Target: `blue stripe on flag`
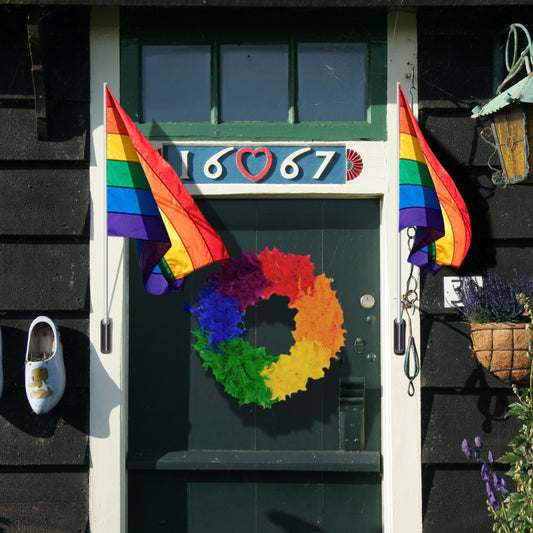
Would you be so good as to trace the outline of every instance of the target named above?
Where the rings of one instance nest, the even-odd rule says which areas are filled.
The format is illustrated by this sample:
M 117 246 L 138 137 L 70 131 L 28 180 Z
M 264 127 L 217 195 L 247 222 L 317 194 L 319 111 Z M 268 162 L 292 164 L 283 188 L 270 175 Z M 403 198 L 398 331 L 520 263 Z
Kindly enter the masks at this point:
M 151 216 L 160 216 L 160 213 L 151 191 L 149 190 L 107 186 L 107 204 L 109 212 L 136 214 Z
M 417 185 L 402 185 L 400 187 L 400 209 L 403 209 L 411 207 L 422 207 L 430 209 L 434 209 L 440 211 L 441 209 L 437 194 L 434 188 L 425 187 Z

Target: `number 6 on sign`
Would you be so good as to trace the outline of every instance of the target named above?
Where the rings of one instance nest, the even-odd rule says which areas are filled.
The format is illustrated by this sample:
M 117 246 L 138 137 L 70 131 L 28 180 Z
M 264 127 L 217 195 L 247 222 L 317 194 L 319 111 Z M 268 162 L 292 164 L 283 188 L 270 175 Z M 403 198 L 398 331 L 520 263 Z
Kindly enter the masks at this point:
M 215 180 L 220 178 L 222 176 L 224 169 L 219 160 L 225 155 L 234 150 L 234 147 L 229 147 L 220 151 L 219 151 L 212 156 L 205 162 L 204 169 L 204 175 L 208 178 Z M 215 171 L 210 170 L 214 166 Z
M 301 169 L 294 160 L 302 155 L 312 150 L 309 146 L 296 151 L 292 153 L 287 157 L 283 161 L 280 168 L 280 172 L 283 178 L 291 180 L 296 179 L 300 175 Z

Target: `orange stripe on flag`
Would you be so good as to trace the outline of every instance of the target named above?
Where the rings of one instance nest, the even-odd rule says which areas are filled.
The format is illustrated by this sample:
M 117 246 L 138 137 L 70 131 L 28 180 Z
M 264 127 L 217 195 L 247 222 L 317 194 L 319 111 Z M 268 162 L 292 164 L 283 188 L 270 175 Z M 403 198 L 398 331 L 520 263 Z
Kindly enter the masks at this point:
M 113 134 L 128 135 L 128 132 L 124 125 L 122 120 L 116 108 L 108 106 L 106 111 L 107 127 L 107 134 Z
M 190 265 L 188 273 L 213 262 L 213 257 L 201 230 L 198 226 L 198 220 L 193 220 L 188 212 L 174 196 L 170 190 L 156 177 L 154 172 L 145 160 L 141 159 L 140 161 L 151 188 L 153 194 L 160 211 L 164 214 L 167 220 L 165 224 L 167 230 L 177 234 L 183 244 L 183 252 L 187 253 L 189 260 L 185 263 Z M 171 247 L 165 256 L 165 260 L 169 256 L 174 264 L 180 263 L 174 256 L 175 254 Z

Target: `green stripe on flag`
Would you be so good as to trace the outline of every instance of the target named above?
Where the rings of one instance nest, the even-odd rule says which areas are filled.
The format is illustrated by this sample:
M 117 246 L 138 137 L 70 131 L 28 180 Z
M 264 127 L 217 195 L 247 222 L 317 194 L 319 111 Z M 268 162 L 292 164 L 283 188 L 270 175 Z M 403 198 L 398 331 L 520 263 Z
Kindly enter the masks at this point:
M 435 264 L 436 262 L 436 247 L 434 242 L 428 244 L 427 248 L 428 258 L 428 263 L 431 264 Z
M 419 185 L 434 188 L 434 185 L 430 174 L 426 164 L 411 160 L 404 159 L 400 159 L 399 174 L 400 172 L 400 184 Z
M 166 279 L 169 284 L 172 284 L 176 279 L 166 261 L 163 256 L 163 258 L 159 261 L 158 265 L 164 278 Z
M 141 165 L 138 163 L 125 161 L 107 160 L 107 185 L 127 188 L 150 189 L 149 185 Z

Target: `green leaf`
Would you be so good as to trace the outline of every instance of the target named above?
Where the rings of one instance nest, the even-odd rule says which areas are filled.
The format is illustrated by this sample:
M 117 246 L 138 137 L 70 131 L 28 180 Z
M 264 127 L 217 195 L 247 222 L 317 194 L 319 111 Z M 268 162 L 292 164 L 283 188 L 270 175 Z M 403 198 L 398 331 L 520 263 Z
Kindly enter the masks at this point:
M 509 506 L 508 511 L 508 515 L 509 519 L 513 519 L 517 517 L 519 514 L 523 506 L 523 498 L 520 500 L 514 501 L 513 500 Z
M 524 457 L 512 452 L 508 452 L 502 456 L 498 459 L 498 462 L 505 464 L 513 464 L 523 458 Z

